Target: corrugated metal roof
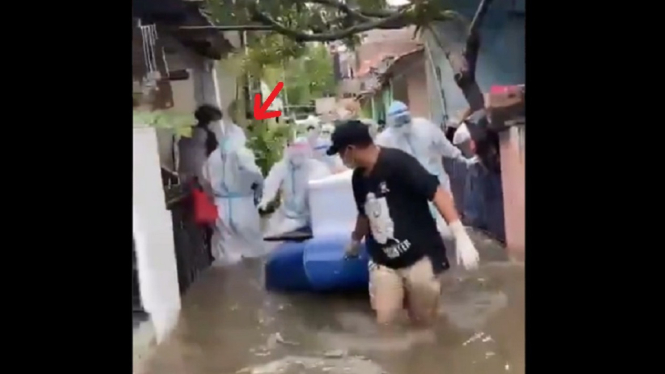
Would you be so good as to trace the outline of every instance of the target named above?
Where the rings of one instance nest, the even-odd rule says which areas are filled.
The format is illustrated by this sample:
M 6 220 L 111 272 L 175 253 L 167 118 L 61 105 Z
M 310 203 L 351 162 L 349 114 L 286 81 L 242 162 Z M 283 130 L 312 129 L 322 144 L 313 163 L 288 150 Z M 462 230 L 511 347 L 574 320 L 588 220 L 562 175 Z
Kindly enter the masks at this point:
M 395 56 L 391 56 L 382 60 L 383 64 L 378 68 L 371 72 L 371 76 L 367 74 L 362 78 L 365 83 L 364 89 L 360 95 L 362 96 L 371 95 L 380 89 L 384 82 L 385 77 L 397 63 L 406 58 L 417 53 L 424 51 L 424 46 L 420 45 L 420 46 Z M 372 87 L 367 87 L 367 82 L 373 82 Z

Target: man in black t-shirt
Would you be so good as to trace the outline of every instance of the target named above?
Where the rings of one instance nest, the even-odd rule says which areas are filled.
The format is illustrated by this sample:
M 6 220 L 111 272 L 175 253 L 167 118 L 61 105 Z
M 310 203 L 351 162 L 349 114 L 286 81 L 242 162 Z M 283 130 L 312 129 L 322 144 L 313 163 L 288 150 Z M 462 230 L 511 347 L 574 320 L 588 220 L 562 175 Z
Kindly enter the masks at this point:
M 370 291 L 372 306 L 376 312 L 378 323 L 390 323 L 407 304 L 410 317 L 416 322 L 425 323 L 431 322 L 435 316 L 440 294 L 438 275 L 449 267 L 445 246 L 429 208 L 429 202 L 433 202 L 448 224 L 455 237 L 457 250 L 463 253 L 464 267 L 471 268 L 477 266 L 478 254 L 460 221 L 451 195 L 440 187 L 437 177 L 427 172 L 414 157 L 398 149 L 377 147 L 373 142 L 366 125 L 354 119 L 337 125 L 331 137 L 332 145 L 328 151 L 328 155 L 339 153 L 346 166 L 353 169 L 352 187 L 359 214 L 346 255 L 357 255 L 363 237 L 370 256 Z

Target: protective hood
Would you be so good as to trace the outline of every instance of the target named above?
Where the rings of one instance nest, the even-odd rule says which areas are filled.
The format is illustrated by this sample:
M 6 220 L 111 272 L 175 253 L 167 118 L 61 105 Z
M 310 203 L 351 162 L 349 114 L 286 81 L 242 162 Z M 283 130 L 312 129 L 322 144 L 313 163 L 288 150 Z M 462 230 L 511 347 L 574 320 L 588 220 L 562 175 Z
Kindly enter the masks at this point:
M 289 145 L 286 151 L 286 158 L 292 165 L 297 166 L 302 165 L 306 160 L 312 156 L 312 149 L 309 142 L 307 138 L 297 138 L 293 143 Z
M 457 129 L 454 134 L 453 137 L 453 144 L 458 146 L 463 143 L 471 139 L 471 137 L 467 127 L 466 124 L 461 124 Z
M 412 120 L 411 115 L 407 106 L 403 102 L 399 101 L 394 101 L 390 106 L 388 110 L 386 121 L 387 126 L 397 129 L 401 129 L 406 127 L 410 127 Z
M 320 138 L 322 138 L 328 140 L 330 140 L 332 133 L 334 130 L 334 126 L 335 125 L 328 123 L 321 125 L 321 129 Z

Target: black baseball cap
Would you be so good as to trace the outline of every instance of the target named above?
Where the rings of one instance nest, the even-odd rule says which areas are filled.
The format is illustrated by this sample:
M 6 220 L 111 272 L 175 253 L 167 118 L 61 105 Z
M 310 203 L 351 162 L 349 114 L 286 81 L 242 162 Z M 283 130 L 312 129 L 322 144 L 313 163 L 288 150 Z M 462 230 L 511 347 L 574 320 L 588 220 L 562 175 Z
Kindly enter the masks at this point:
M 332 145 L 329 148 L 326 153 L 328 155 L 334 155 L 345 148 L 352 145 L 366 145 L 372 143 L 372 138 L 369 132 L 369 127 L 360 121 L 356 120 L 348 120 L 337 124 L 331 136 Z

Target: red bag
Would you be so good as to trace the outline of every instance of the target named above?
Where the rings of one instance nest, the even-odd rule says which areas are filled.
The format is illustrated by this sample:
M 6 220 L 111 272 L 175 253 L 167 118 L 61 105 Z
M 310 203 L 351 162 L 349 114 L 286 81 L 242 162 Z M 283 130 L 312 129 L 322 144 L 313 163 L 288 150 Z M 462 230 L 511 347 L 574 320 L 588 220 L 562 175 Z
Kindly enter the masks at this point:
M 192 196 L 194 215 L 194 219 L 197 224 L 214 224 L 218 216 L 218 211 L 216 205 L 213 204 L 205 193 L 201 190 L 195 187 L 192 191 Z

